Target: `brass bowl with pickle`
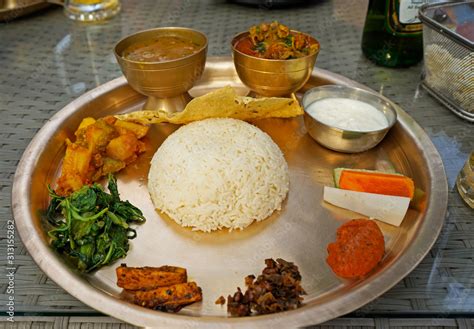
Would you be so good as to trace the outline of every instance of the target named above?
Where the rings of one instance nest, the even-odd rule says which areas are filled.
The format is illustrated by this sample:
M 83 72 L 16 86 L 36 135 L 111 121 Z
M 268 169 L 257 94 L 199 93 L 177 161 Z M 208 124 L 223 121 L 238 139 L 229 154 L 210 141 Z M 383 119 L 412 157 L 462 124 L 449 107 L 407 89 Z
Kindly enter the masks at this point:
M 114 53 L 123 73 L 131 87 L 140 93 L 145 95 L 149 98 L 142 109 L 146 110 L 163 110 L 169 112 L 181 111 L 192 98 L 187 92 L 201 76 L 205 66 L 207 50 L 207 37 L 199 31 L 182 27 L 163 27 L 143 31 L 130 35 L 118 42 L 114 49 Z
M 251 27 L 249 31 L 241 32 L 234 37 L 231 43 L 235 68 L 242 82 L 254 92 L 259 95 L 269 97 L 286 96 L 299 90 L 308 81 L 316 61 L 320 48 L 319 42 L 310 35 L 290 29 L 286 26 L 277 22 L 265 23 Z

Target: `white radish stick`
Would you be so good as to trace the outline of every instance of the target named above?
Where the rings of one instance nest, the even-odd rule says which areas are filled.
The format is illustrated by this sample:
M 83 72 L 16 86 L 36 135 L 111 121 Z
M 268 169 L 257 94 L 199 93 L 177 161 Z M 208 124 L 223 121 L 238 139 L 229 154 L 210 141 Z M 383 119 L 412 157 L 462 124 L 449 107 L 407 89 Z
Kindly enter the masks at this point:
M 324 186 L 324 201 L 339 207 L 360 213 L 361 214 L 384 222 L 395 226 L 399 226 L 403 220 L 407 211 L 411 199 L 406 197 L 393 196 L 353 191 Z

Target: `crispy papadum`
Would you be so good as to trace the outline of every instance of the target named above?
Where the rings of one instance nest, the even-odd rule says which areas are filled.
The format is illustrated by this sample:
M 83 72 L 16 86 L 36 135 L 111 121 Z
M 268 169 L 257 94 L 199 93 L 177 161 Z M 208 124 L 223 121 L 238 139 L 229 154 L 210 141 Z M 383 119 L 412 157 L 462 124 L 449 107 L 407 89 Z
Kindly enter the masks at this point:
M 132 121 L 144 124 L 150 124 L 166 122 L 176 124 L 184 124 L 195 121 L 211 118 L 233 118 L 243 120 L 247 120 L 269 118 L 288 118 L 302 115 L 303 111 L 294 94 L 289 98 L 270 97 L 268 98 L 255 98 L 242 96 L 238 96 L 235 90 L 229 86 L 216 90 L 202 96 L 197 97 L 190 101 L 182 112 L 169 113 L 165 111 L 138 111 L 130 113 L 118 115 L 115 117 L 121 120 Z

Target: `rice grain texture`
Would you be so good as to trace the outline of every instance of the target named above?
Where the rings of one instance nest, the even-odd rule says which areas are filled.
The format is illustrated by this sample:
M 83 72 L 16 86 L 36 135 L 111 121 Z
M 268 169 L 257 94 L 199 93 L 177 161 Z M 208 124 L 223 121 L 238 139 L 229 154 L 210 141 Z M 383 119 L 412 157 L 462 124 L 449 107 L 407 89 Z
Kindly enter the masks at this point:
M 243 229 L 254 221 L 260 221 L 268 217 L 276 210 L 280 210 L 289 189 L 289 180 L 288 167 L 281 151 L 268 135 L 256 127 L 243 121 L 225 118 L 220 119 L 210 119 L 194 122 L 180 128 L 168 137 L 159 148 L 152 159 L 148 180 L 148 188 L 155 207 L 165 213 L 180 225 L 207 232 L 224 228 L 235 229 Z

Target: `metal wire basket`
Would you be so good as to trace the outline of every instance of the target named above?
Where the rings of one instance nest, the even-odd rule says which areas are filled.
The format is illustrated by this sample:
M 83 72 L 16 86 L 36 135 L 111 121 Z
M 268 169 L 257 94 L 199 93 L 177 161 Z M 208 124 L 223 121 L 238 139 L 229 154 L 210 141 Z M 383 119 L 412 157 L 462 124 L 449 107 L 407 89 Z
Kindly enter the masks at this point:
M 427 91 L 459 116 L 474 123 L 474 44 L 473 40 L 474 22 L 474 1 L 463 2 L 454 2 L 425 5 L 420 9 L 419 16 L 423 24 L 424 62 L 424 69 L 422 85 Z

